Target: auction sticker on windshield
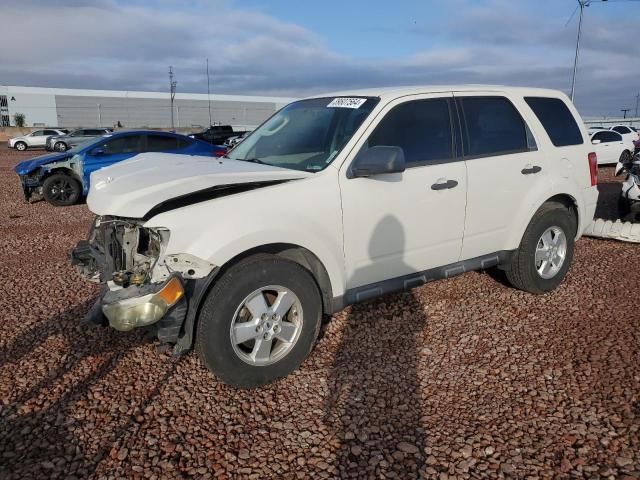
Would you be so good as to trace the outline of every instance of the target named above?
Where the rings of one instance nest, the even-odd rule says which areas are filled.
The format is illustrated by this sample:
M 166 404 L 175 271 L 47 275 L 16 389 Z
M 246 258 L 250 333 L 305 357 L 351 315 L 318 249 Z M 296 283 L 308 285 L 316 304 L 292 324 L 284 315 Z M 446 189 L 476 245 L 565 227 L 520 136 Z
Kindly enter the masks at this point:
M 366 98 L 341 97 L 340 97 L 333 99 L 326 107 L 343 108 L 348 108 L 357 109 L 366 102 Z

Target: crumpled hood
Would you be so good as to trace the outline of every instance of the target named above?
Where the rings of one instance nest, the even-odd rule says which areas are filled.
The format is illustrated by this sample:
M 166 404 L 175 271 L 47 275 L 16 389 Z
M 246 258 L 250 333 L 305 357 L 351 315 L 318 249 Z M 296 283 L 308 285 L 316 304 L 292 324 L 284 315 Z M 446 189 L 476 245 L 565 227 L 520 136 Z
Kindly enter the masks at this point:
M 67 152 L 63 152 L 59 153 L 54 153 L 35 157 L 31 159 L 21 162 L 14 167 L 14 171 L 19 175 L 24 175 L 29 173 L 41 166 L 49 163 L 61 161 L 71 157 L 74 155 Z
M 313 173 L 305 172 L 248 162 L 220 158 L 162 153 L 142 153 L 130 159 L 96 171 L 91 174 L 90 187 L 87 202 L 90 210 L 99 215 L 108 215 L 135 218 L 141 218 L 157 205 L 168 200 L 223 185 L 298 179 L 313 175 Z

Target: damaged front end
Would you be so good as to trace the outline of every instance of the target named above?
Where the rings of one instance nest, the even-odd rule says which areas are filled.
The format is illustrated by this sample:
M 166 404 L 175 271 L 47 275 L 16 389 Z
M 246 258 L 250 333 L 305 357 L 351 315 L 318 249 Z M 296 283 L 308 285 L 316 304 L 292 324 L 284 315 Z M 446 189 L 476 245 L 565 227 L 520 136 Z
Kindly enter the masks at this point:
M 146 228 L 143 220 L 114 217 L 97 216 L 92 226 L 88 240 L 80 241 L 71 253 L 71 259 L 78 272 L 89 280 L 103 285 L 101 297 L 90 313 L 90 319 L 96 323 L 107 323 L 113 328 L 122 331 L 153 325 L 160 340 L 165 343 L 176 343 L 180 337 L 187 314 L 189 302 L 197 285 L 214 270 L 214 266 L 208 262 L 188 254 L 167 254 L 166 250 L 171 231 L 161 228 Z

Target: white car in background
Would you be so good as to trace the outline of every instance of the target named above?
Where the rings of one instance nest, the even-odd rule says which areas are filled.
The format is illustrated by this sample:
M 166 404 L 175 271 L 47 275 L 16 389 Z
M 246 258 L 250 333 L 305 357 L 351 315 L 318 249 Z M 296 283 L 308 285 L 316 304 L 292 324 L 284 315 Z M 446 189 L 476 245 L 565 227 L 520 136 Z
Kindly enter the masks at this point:
M 622 135 L 624 139 L 633 142 L 640 140 L 640 137 L 637 131 L 632 127 L 624 125 L 618 125 L 610 127 L 610 131 L 614 131 Z
M 594 132 L 591 136 L 591 142 L 595 149 L 599 165 L 606 164 L 613 164 L 619 161 L 625 163 L 630 160 L 635 149 L 635 146 L 632 140 L 624 137 L 618 132 L 611 130 L 601 130 Z
M 66 135 L 67 131 L 56 129 L 41 129 L 22 136 L 11 138 L 8 143 L 9 148 L 15 148 L 16 150 L 23 151 L 29 148 L 40 147 L 45 147 L 46 143 L 48 137 L 53 136 Z

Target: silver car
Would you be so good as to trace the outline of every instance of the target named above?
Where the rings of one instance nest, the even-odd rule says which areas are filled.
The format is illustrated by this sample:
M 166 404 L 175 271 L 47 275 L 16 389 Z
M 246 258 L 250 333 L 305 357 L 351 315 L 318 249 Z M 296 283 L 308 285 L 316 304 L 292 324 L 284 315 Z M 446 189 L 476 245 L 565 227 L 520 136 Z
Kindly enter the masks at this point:
M 102 128 L 95 128 L 93 129 L 77 129 L 68 134 L 58 135 L 49 137 L 46 142 L 46 150 L 53 151 L 63 152 L 80 144 L 98 137 L 112 134 L 112 129 Z
M 29 148 L 46 147 L 47 137 L 54 136 L 64 135 L 68 132 L 58 129 L 41 129 L 22 136 L 11 138 L 8 143 L 9 148 L 15 148 L 16 150 L 23 151 Z

